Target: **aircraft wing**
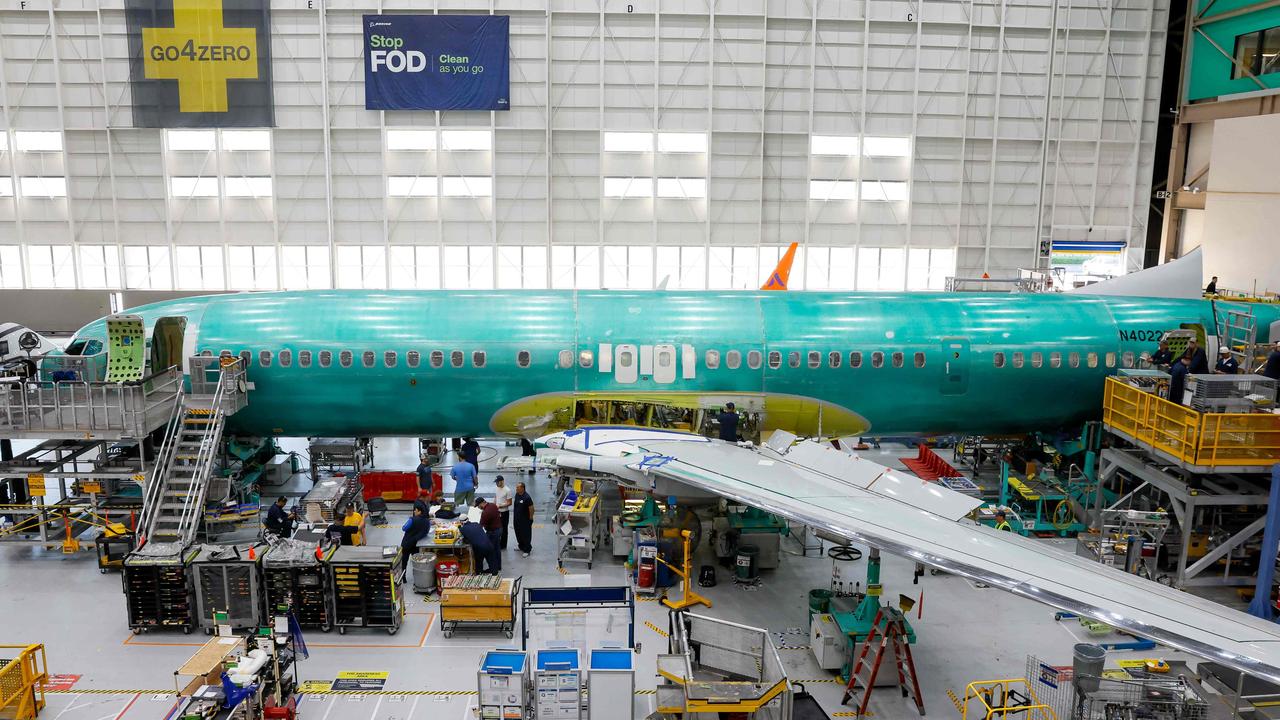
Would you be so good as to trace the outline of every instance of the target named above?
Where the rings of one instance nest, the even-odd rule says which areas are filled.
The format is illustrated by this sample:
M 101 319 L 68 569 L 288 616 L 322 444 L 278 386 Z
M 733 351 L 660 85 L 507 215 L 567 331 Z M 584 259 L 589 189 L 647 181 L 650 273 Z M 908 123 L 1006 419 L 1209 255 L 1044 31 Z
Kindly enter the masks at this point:
M 1212 602 L 1065 552 L 1013 533 L 998 531 L 953 514 L 970 498 L 929 483 L 943 499 L 921 501 L 900 490 L 910 483 L 899 482 L 886 494 L 881 479 L 867 484 L 868 471 L 909 477 L 863 458 L 856 458 L 808 440 L 786 449 L 786 439 L 756 448 L 670 432 L 632 429 L 621 434 L 597 432 L 593 438 L 569 437 L 549 445 L 573 454 L 592 456 L 597 469 L 652 480 L 659 478 L 683 484 L 780 515 L 794 521 L 891 552 L 1116 627 L 1268 680 L 1280 683 L 1280 626 Z M 862 465 L 862 475 L 852 470 L 851 461 Z

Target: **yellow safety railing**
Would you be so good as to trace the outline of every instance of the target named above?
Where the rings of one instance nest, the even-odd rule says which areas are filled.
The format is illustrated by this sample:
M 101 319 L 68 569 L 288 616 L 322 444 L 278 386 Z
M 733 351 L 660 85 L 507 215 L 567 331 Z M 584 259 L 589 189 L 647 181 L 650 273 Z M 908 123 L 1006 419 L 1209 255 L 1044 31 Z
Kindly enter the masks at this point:
M 1023 720 L 1057 720 L 1057 716 L 1049 706 L 1041 703 L 1028 682 L 1023 678 L 978 681 L 968 684 L 961 706 L 962 720 L 1001 720 L 1009 716 L 1017 716 L 1021 713 L 1026 713 Z M 1017 696 L 1010 692 L 1016 690 Z
M 1164 453 L 1188 465 L 1210 468 L 1221 466 L 1270 466 L 1280 462 L 1280 415 L 1268 413 L 1202 413 L 1140 389 L 1114 378 L 1108 378 L 1105 385 L 1103 420 L 1108 427 L 1127 436 L 1136 443 Z
M 45 707 L 44 683 L 48 680 L 47 667 L 44 648 L 41 644 L 28 645 L 0 645 L 0 715 L 18 720 L 30 720 L 37 717 L 39 711 Z

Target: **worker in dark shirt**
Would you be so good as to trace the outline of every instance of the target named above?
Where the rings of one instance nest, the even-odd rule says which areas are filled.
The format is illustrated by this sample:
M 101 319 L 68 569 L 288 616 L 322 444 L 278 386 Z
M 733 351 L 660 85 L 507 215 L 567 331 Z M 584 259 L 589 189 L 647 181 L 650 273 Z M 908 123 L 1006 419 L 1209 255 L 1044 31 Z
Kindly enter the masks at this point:
M 1270 354 L 1269 354 L 1261 374 L 1266 377 L 1280 381 L 1280 343 L 1277 343 Z
M 360 531 L 360 526 L 345 524 L 348 512 L 346 507 L 335 510 L 334 521 L 326 528 L 325 535 L 328 540 L 333 543 L 347 546 L 354 545 L 353 537 Z
M 1214 374 L 1237 374 L 1239 370 L 1238 362 L 1233 356 L 1230 349 L 1224 346 L 1219 349 L 1219 357 L 1214 370 Z
M 738 425 L 740 417 L 737 413 L 734 402 L 729 402 L 724 406 L 724 410 L 718 415 L 719 429 L 719 435 L 720 439 L 731 442 L 738 442 Z
M 523 557 L 527 557 L 531 551 L 531 535 L 534 513 L 533 500 L 527 491 L 525 483 L 520 482 L 515 485 L 515 492 L 513 496 L 513 524 L 517 545 Z
M 471 437 L 466 437 L 459 451 L 463 459 L 473 465 L 477 472 L 479 471 L 478 462 L 478 458 L 480 447 L 477 441 Z
M 1217 294 L 1217 284 L 1218 278 L 1217 276 L 1213 276 L 1210 281 L 1205 287 L 1204 294 L 1208 295 Z
M 269 508 L 264 524 L 266 531 L 286 539 L 292 535 L 293 523 L 297 518 L 296 513 L 285 511 L 285 506 L 288 501 L 286 497 L 280 497 Z
M 427 456 L 424 455 L 416 469 L 416 473 L 418 478 L 418 486 L 420 490 L 430 493 L 433 487 L 432 467 Z
M 418 543 L 427 538 L 431 531 L 431 525 L 429 515 L 423 512 L 418 508 L 414 508 L 412 515 L 402 526 L 403 534 L 401 545 L 401 557 L 402 563 L 408 563 L 411 556 L 417 552 Z
M 502 531 L 502 524 L 501 513 L 496 503 L 489 503 L 483 498 L 477 498 L 474 505 L 481 510 L 480 525 L 484 529 L 493 548 L 490 558 L 489 571 L 495 573 L 501 571 L 501 556 L 500 547 Z
M 472 548 L 474 569 L 478 573 L 487 572 L 481 568 L 485 562 L 492 563 L 495 552 L 493 544 L 489 541 L 489 535 L 480 524 L 468 521 L 463 523 L 460 530 L 463 540 Z M 496 575 L 496 571 L 490 563 L 488 572 Z
M 1188 342 L 1186 353 L 1190 355 L 1190 366 L 1188 372 L 1192 374 L 1207 374 L 1209 371 L 1207 356 L 1204 350 L 1199 347 L 1195 338 L 1191 338 Z
M 1168 399 L 1172 402 L 1182 405 L 1186 381 L 1192 361 L 1191 351 L 1189 349 L 1173 366 L 1170 373 L 1170 380 L 1168 394 Z
M 1170 367 L 1174 360 L 1173 352 L 1169 348 L 1167 340 L 1161 339 L 1159 343 L 1157 351 L 1150 356 L 1150 364 L 1154 367 L 1166 370 L 1170 369 Z

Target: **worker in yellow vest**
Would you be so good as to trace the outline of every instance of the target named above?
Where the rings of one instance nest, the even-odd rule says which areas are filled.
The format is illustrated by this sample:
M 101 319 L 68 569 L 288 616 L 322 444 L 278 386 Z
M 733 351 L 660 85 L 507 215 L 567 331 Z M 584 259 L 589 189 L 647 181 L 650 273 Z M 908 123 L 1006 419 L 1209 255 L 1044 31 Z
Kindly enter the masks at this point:
M 996 530 L 1005 531 L 1011 531 L 1013 530 L 1010 524 L 1007 520 L 1007 516 L 1005 510 L 997 510 L 995 517 L 996 521 L 994 527 Z
M 344 522 L 345 525 L 359 528 L 352 536 L 351 541 L 354 546 L 362 546 L 365 544 L 364 531 L 364 515 L 358 511 L 356 507 L 352 504 L 348 509 Z

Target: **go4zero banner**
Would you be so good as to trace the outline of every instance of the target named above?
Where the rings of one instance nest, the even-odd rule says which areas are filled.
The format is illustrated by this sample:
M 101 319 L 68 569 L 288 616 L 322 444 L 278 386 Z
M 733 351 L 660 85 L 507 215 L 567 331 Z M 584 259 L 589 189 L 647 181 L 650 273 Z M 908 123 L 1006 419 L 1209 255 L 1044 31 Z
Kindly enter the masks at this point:
M 509 110 L 509 17 L 498 15 L 364 15 L 366 110 Z
M 126 0 L 134 126 L 141 127 L 268 127 L 274 125 L 269 33 L 270 23 L 269 0 Z

